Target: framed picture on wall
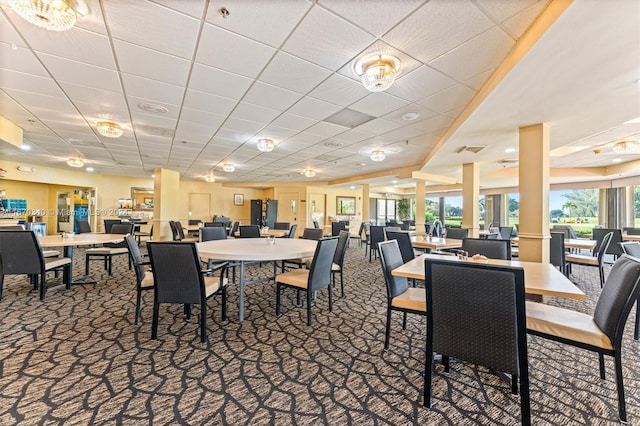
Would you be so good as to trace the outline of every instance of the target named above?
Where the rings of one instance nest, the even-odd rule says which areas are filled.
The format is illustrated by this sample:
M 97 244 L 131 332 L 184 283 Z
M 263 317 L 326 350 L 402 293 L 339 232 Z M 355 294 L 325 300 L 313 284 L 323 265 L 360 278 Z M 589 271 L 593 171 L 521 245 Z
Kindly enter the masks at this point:
M 336 199 L 336 213 L 339 215 L 355 215 L 356 211 L 356 201 L 355 197 L 345 197 L 338 196 Z
M 244 195 L 242 194 L 234 194 L 234 205 L 237 206 L 243 206 L 244 204 Z

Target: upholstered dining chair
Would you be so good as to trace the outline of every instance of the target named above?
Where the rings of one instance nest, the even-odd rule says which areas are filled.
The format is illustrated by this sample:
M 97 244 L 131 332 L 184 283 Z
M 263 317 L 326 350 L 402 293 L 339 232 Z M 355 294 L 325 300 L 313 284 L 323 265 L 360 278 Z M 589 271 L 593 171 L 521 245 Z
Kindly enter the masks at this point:
M 201 242 L 215 240 L 222 240 L 227 238 L 227 230 L 223 227 L 203 227 L 199 229 L 199 241 Z
M 623 233 L 629 235 L 640 235 L 640 228 L 632 227 L 623 227 Z
M 288 222 L 274 222 L 273 229 L 282 230 L 289 230 L 290 228 L 290 223 Z
M 134 269 L 136 276 L 136 302 L 134 320 L 134 324 L 138 325 L 140 311 L 142 292 L 148 290 L 153 290 L 154 282 L 152 273 L 149 268 L 151 262 L 143 256 L 135 240 L 134 236 L 130 235 L 125 236 L 125 240 Z
M 387 231 L 386 234 L 387 240 L 396 240 L 401 253 L 403 263 L 406 263 L 412 260 L 416 257 L 416 253 L 413 247 L 409 233 L 400 231 Z
M 626 254 L 633 257 L 640 259 L 640 242 L 635 241 L 633 242 L 625 242 L 621 243 L 622 251 Z M 634 330 L 634 340 L 640 340 L 640 298 L 639 296 L 636 307 L 636 312 Z
M 291 239 L 295 238 L 295 237 L 297 230 L 298 225 L 297 224 L 293 224 L 290 228 L 287 236 L 282 238 L 287 238 Z
M 207 300 L 214 295 L 221 295 L 221 301 L 222 321 L 226 321 L 227 283 L 225 272 L 228 263 L 217 264 L 213 270 L 202 270 L 198 251 L 196 243 L 166 241 L 164 242 L 151 242 L 147 243 L 154 281 L 154 305 L 152 329 L 152 340 L 157 339 L 157 333 L 159 318 L 159 308 L 161 303 L 177 303 L 185 305 L 185 315 L 190 318 L 192 304 L 200 304 L 200 332 L 201 342 L 207 342 Z M 220 276 L 206 276 L 214 270 L 220 270 Z
M 537 336 L 598 353 L 599 359 L 600 378 L 605 380 L 604 355 L 612 356 L 614 360 L 618 398 L 618 408 L 620 421 L 627 422 L 623 380 L 623 371 L 621 351 L 625 325 L 629 314 L 640 293 L 640 259 L 623 255 L 614 264 L 598 299 L 593 316 L 583 313 L 541 303 L 527 302 L 526 307 L 528 333 Z
M 403 317 L 402 330 L 406 329 L 407 317 L 407 313 L 422 315 L 426 315 L 426 298 L 424 288 L 409 287 L 407 277 L 392 276 L 391 272 L 395 269 L 404 264 L 398 243 L 394 238 L 387 241 L 379 243 L 380 259 L 385 281 L 387 293 L 387 311 L 384 350 L 388 350 L 389 346 L 392 312 L 397 311 L 403 313 Z
M 108 270 L 108 275 L 112 275 L 112 267 L 113 257 L 121 255 L 128 255 L 129 251 L 125 242 L 116 243 L 107 243 L 103 244 L 103 247 L 90 248 L 85 251 L 85 274 L 89 276 L 90 261 L 95 260 L 102 260 L 104 263 L 104 269 Z M 133 235 L 134 223 L 121 223 L 111 225 L 111 234 Z M 129 265 L 129 270 L 133 266 L 129 257 L 128 261 Z
M 319 240 L 323 237 L 323 230 L 319 228 L 306 228 L 303 230 L 303 234 L 301 237 L 302 239 Z
M 501 226 L 497 229 L 499 229 L 500 239 L 506 240 L 510 240 L 512 236 L 513 231 L 513 227 L 509 226 Z
M 334 254 L 338 244 L 338 238 L 332 237 L 330 238 L 323 238 L 319 240 L 311 263 L 309 269 L 294 269 L 275 276 L 276 286 L 276 315 L 280 317 L 281 307 L 281 294 L 284 287 L 289 287 L 297 290 L 297 300 L 299 305 L 300 291 L 306 292 L 307 316 L 307 325 L 311 326 L 312 321 L 311 310 L 312 294 L 327 286 L 328 292 L 329 311 L 332 312 L 332 300 L 331 267 L 333 262 Z
M 378 254 L 378 243 L 385 241 L 384 226 L 374 226 L 370 226 L 369 241 L 369 262 L 371 263 L 372 259 L 372 255 L 377 258 Z
M 599 245 L 594 248 L 592 255 L 585 255 L 577 253 L 571 253 L 565 255 L 565 260 L 567 264 L 568 271 L 571 271 L 571 267 L 573 264 L 596 267 L 599 269 L 600 287 L 604 285 L 605 280 L 603 264 L 604 264 L 604 256 L 607 251 L 613 237 L 613 233 L 610 232 L 603 237 Z
M 108 234 L 109 233 L 111 233 L 111 229 L 114 224 L 118 224 L 122 223 L 122 220 L 118 219 L 104 219 L 104 232 Z
M 260 238 L 260 229 L 258 225 L 240 225 L 239 228 L 239 238 Z
M 550 247 L 550 263 L 558 268 L 563 274 L 567 275 L 567 270 L 565 258 L 565 247 L 564 242 L 565 238 L 565 234 L 561 232 L 551 232 Z
M 525 313 L 525 282 L 524 269 L 465 262 L 425 259 L 425 280 L 427 325 L 425 362 L 424 407 L 431 407 L 431 393 L 434 358 L 434 353 L 441 354 L 445 373 L 449 372 L 449 361 L 451 357 L 464 361 L 485 366 L 494 371 L 508 373 L 512 378 L 512 393 L 517 394 L 519 383 L 522 425 L 531 425 L 526 324 Z
M 612 236 L 610 243 L 607 250 L 606 250 L 605 254 L 609 254 L 614 256 L 614 261 L 618 257 L 623 254 L 620 244 L 623 242 L 622 233 L 621 229 L 613 228 L 594 228 L 592 231 L 592 235 L 593 239 L 597 241 L 596 245 L 596 249 L 602 241 L 605 235 L 611 232 Z
M 469 231 L 468 229 L 460 228 L 446 228 L 445 231 L 446 238 L 457 239 L 463 239 L 468 237 L 468 233 Z
M 75 219 L 75 223 L 76 227 L 78 233 L 88 233 L 92 232 L 89 222 L 85 219 Z
M 491 239 L 464 238 L 463 240 L 461 248 L 468 253 L 469 257 L 477 254 L 486 256 L 488 258 L 494 259 L 511 260 L 511 243 L 509 240 Z
M 314 220 L 312 221 L 314 228 L 319 229 L 320 227 L 319 222 L 316 220 Z
M 42 249 L 35 233 L 31 231 L 0 231 L 0 262 L 2 266 L 0 276 L 0 301 L 2 297 L 2 293 L 5 275 L 26 274 L 30 276 L 34 289 L 39 289 L 41 301 L 45 301 L 46 291 L 46 272 L 63 270 L 63 281 L 68 290 L 71 285 L 71 259 L 67 257 L 44 258 Z
M 340 231 L 338 238 L 338 242 L 337 247 L 335 251 L 331 268 L 332 280 L 333 287 L 335 288 L 336 275 L 339 274 L 340 276 L 341 292 L 341 296 L 344 297 L 344 260 L 349 241 L 350 235 L 348 231 Z
M 332 232 L 332 236 L 338 236 L 340 232 L 341 231 L 346 230 L 346 223 L 341 221 L 337 222 L 332 222 L 331 224 Z
M 309 267 L 313 258 L 295 258 L 293 259 L 287 259 L 282 261 L 281 268 L 282 273 L 285 273 L 286 267 L 291 266 L 298 268 Z M 316 228 L 304 228 L 303 235 L 299 238 L 318 241 L 322 238 L 324 233 L 322 229 Z
M 186 237 L 184 233 L 184 229 L 180 221 L 173 221 L 173 223 L 174 241 L 191 242 L 195 242 L 199 241 L 197 236 L 192 236 Z M 171 221 L 170 224 L 171 226 Z

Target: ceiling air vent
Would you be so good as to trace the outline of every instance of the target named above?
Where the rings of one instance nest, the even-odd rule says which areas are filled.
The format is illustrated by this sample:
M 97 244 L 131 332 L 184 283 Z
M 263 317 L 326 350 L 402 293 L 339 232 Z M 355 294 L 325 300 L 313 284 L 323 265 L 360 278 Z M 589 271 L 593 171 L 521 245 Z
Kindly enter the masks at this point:
M 513 164 L 518 163 L 519 160 L 515 159 L 503 159 L 498 161 L 499 164 Z
M 456 150 L 456 153 L 461 153 L 465 151 L 471 152 L 476 154 L 486 148 L 486 146 L 462 146 Z
M 326 122 L 337 125 L 350 128 L 354 128 L 369 121 L 374 119 L 375 117 L 353 110 L 346 108 L 339 111 L 331 116 L 324 119 L 323 121 Z

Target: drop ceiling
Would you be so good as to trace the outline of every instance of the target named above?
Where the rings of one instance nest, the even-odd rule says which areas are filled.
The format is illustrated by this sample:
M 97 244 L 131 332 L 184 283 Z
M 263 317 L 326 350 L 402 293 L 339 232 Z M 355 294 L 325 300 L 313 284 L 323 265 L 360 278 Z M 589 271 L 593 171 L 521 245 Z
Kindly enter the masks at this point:
M 79 156 L 98 173 L 147 177 L 158 167 L 179 171 L 183 179 L 200 179 L 211 174 L 220 182 L 334 181 L 416 164 L 416 171 L 438 141 L 546 6 L 546 0 L 396 0 L 392 1 L 306 0 L 159 0 L 155 1 L 83 0 L 83 12 L 73 30 L 56 34 L 36 27 L 19 18 L 5 1 L 0 1 L 0 114 L 23 128 L 28 152 L 1 145 L 1 157 L 19 162 L 65 168 L 68 157 Z M 640 124 L 623 124 L 640 115 L 638 1 L 618 0 L 608 2 L 575 1 L 495 90 L 451 136 L 422 171 L 458 178 L 461 162 L 478 161 L 487 173 L 494 171 L 508 146 L 517 146 L 517 127 L 543 121 L 551 124 L 553 148 L 567 145 L 590 146 L 577 154 L 552 159 L 556 167 L 600 166 L 611 161 L 606 153 L 611 143 L 621 138 L 638 138 Z M 370 53 L 391 54 L 401 59 L 401 74 L 389 91 L 368 93 L 352 70 L 356 59 Z M 123 125 L 124 135 L 117 139 L 104 138 L 96 131 L 96 122 L 107 119 Z M 278 144 L 273 152 L 258 152 L 255 140 L 266 137 Z M 488 145 L 479 153 L 454 153 L 460 146 Z M 376 148 L 387 153 L 383 162 L 372 162 L 368 156 Z M 146 104 L 167 108 L 164 114 L 140 108 Z M 363 117 L 362 121 L 334 120 L 344 115 Z M 318 171 L 313 179 L 300 174 L 309 167 Z M 233 173 L 222 171 L 224 162 L 237 165 Z M 593 146 L 601 146 L 602 157 L 590 156 Z M 402 116 L 416 111 L 419 117 L 409 122 Z M 219 12 L 222 7 L 230 12 L 226 18 Z

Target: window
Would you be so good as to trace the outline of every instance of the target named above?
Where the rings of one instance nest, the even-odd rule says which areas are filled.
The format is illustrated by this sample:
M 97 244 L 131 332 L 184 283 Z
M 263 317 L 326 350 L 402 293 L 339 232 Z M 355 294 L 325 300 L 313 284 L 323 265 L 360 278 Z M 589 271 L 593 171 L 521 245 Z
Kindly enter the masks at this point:
M 376 217 L 379 224 L 386 224 L 387 221 L 392 220 L 396 220 L 396 199 L 377 199 L 377 208 Z
M 558 223 L 571 225 L 576 233 L 580 235 L 591 233 L 594 226 L 598 225 L 599 205 L 599 193 L 598 189 L 583 189 L 579 190 L 572 190 L 550 191 L 549 196 L 550 220 L 552 225 Z

